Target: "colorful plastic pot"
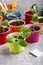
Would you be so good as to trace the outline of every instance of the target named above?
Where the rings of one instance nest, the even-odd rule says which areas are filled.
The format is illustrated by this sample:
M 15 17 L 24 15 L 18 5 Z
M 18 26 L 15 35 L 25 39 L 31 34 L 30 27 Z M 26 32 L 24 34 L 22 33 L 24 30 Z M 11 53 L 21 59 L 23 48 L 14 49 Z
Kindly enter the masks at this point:
M 6 43 L 6 36 L 7 36 L 9 32 L 9 28 L 7 28 L 7 31 L 3 33 L 0 33 L 0 45 L 2 45 Z
M 0 25 L 2 25 L 2 16 L 0 16 Z
M 25 48 L 21 46 L 18 42 L 19 41 L 12 43 L 10 43 L 8 42 L 9 51 L 16 54 L 21 53 L 24 49 Z M 18 32 L 14 32 L 16 33 L 12 33 L 8 34 L 7 39 L 9 37 L 17 34 L 17 35 L 21 34 Z
M 25 24 L 25 21 L 24 20 L 12 20 L 8 22 L 9 28 L 10 28 L 10 32 L 19 32 L 22 27 L 24 27 Z M 17 26 L 9 25 L 13 22 L 17 22 L 15 21 L 20 21 L 18 22 L 22 21 L 24 24 L 19 26 Z
M 43 34 L 43 22 L 42 23 L 41 22 L 38 23 L 42 28 L 40 32 L 41 34 Z M 38 17 L 38 19 L 43 19 L 43 17 Z M 43 20 L 42 21 L 43 21 Z
M 16 11 L 16 7 L 14 7 L 13 11 L 12 8 L 12 4 L 6 4 L 9 12 L 13 12 Z
M 20 19 L 22 19 L 22 13 L 20 13 L 18 18 L 13 18 L 12 16 L 12 18 L 8 16 L 12 15 L 16 15 L 17 12 L 10 12 L 12 13 L 8 13 L 6 16 L 8 20 Z
M 42 28 L 40 32 L 40 34 L 43 34 L 43 23 L 39 23 L 39 24 Z
M 38 15 L 41 16 L 43 16 L 43 5 L 39 10 L 39 11 Z
M 33 10 L 28 10 L 24 11 L 24 12 L 26 23 L 27 24 L 31 24 L 32 22 L 31 23 L 32 17 L 33 14 L 26 14 L 29 12 L 33 13 Z
M 30 43 L 34 43 L 39 41 L 41 28 L 39 25 L 35 24 L 29 24 L 25 26 L 29 28 L 32 26 L 35 26 L 39 28 L 39 30 L 37 31 L 33 31 L 30 36 L 31 37 L 29 37 L 25 40 Z

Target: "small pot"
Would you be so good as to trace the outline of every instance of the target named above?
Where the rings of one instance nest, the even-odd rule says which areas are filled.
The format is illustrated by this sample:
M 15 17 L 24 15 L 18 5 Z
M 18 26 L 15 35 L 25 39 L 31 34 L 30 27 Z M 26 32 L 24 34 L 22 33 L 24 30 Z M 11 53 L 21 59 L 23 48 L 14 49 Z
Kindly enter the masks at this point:
M 7 28 L 7 31 L 2 33 L 0 33 L 0 45 L 2 45 L 6 43 L 6 36 L 7 36 L 9 32 L 9 28 Z
M 39 25 L 35 24 L 29 24 L 25 26 L 29 28 L 31 28 L 29 27 L 35 26 L 39 28 L 39 30 L 37 31 L 33 31 L 30 36 L 31 37 L 29 37 L 25 40 L 30 43 L 34 43 L 39 41 L 41 28 Z
M 32 22 L 31 23 L 33 12 L 33 10 L 28 10 L 24 11 L 24 12 L 26 23 L 27 24 L 31 24 Z M 30 14 L 27 13 L 31 12 L 30 13 Z
M 13 11 L 12 9 L 12 5 L 10 4 L 6 4 L 9 12 L 13 12 L 16 11 L 16 7 L 15 6 Z
M 0 16 L 0 25 L 2 25 L 2 16 Z
M 17 12 L 10 12 L 12 13 L 8 13 L 6 16 L 8 20 L 12 20 L 16 19 L 14 20 L 18 19 L 22 19 L 22 13 L 20 13 L 18 18 L 15 18 L 11 17 L 13 18 L 9 17 L 11 14 L 16 15 Z
M 15 41 L 17 42 L 11 43 L 8 42 L 9 51 L 16 54 L 21 53 L 24 49 L 25 48 L 21 46 L 18 42 L 19 41 Z M 6 37 L 8 38 L 9 37 L 17 34 L 17 35 L 21 34 L 18 32 L 14 32 L 16 33 L 11 33 Z
M 43 17 L 41 15 L 39 18 L 38 16 L 39 21 L 38 25 L 39 24 L 42 28 L 40 32 L 42 35 L 43 33 Z M 41 21 L 41 19 L 42 19 L 42 20 Z
M 43 6 L 42 6 L 39 11 L 38 16 L 43 16 Z
M 12 20 L 8 22 L 9 28 L 10 28 L 10 32 L 19 32 L 22 27 L 24 27 L 25 24 L 25 21 L 24 20 Z M 17 26 L 9 25 L 13 22 L 17 22 L 15 21 L 20 21 L 18 22 L 22 21 L 24 24 L 22 25 Z

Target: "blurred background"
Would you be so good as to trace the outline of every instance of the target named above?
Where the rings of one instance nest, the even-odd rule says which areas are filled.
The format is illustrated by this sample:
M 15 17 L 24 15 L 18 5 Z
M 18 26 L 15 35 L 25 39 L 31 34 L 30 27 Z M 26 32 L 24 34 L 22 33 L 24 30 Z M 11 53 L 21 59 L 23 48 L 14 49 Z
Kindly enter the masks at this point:
M 6 4 L 10 4 L 14 2 L 14 1 L 17 2 L 17 10 L 22 12 L 27 9 L 29 9 L 30 6 L 35 3 L 35 4 L 39 5 L 37 6 L 39 7 L 43 6 L 43 0 L 4 0 Z M 0 0 L 1 2 L 3 1 L 1 0 Z

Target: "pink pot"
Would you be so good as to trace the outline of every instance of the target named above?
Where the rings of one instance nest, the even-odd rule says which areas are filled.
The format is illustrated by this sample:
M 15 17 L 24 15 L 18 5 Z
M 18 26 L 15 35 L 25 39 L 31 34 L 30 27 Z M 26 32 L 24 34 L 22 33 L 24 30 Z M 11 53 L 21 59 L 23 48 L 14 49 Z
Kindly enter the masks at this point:
M 30 36 L 31 37 L 29 37 L 25 40 L 30 43 L 34 43 L 39 41 L 41 28 L 39 25 L 35 24 L 29 24 L 25 26 L 29 28 L 32 26 L 40 27 L 39 28 L 39 30 L 37 31 L 33 31 Z
M 28 12 L 34 13 L 33 12 L 33 10 L 25 10 L 24 12 L 26 23 L 27 24 L 31 24 L 32 22 L 31 23 L 32 17 L 33 14 L 28 14 Z

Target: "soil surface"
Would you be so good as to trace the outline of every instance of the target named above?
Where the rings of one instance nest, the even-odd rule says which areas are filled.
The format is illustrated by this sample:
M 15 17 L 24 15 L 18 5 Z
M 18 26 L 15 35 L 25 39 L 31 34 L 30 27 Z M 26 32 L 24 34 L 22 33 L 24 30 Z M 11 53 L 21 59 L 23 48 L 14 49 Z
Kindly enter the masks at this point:
M 23 25 L 25 23 L 21 21 L 17 21 L 15 22 L 10 23 L 10 25 L 16 26 Z
M 29 29 L 31 29 L 31 31 L 36 31 L 40 30 L 40 28 L 35 26 L 33 26 Z
M 8 31 L 8 28 L 4 28 L 0 27 L 0 33 L 2 33 Z

